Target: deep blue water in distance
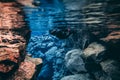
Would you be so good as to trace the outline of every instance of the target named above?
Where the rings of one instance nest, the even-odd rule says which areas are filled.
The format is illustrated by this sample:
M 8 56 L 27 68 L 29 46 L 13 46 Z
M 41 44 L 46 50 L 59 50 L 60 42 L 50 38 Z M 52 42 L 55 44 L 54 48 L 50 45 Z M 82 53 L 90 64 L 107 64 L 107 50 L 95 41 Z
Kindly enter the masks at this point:
M 63 0 L 41 0 L 41 4 L 40 6 L 35 8 L 25 7 L 24 9 L 26 13 L 26 21 L 28 21 L 31 29 L 31 38 L 28 45 L 27 50 L 28 53 L 32 55 L 32 57 L 41 58 L 43 59 L 43 66 L 39 75 L 37 78 L 37 80 L 59 80 L 63 77 L 69 74 L 67 68 L 66 70 L 64 58 L 67 51 L 71 49 L 70 48 L 66 48 L 66 40 L 61 40 L 49 34 L 49 30 L 54 27 L 62 26 L 69 27 L 67 26 L 77 27 L 75 28 L 80 27 L 84 24 L 81 24 L 80 20 L 83 16 L 80 11 L 81 11 L 80 9 L 82 4 L 79 2 L 84 2 L 84 0 L 74 0 L 76 1 L 70 0 L 65 0 L 65 2 L 59 2 Z
M 29 23 L 29 25 L 31 29 L 31 38 L 28 45 L 27 50 L 28 53 L 33 55 L 32 56 L 32 57 L 41 58 L 43 59 L 43 66 L 40 73 L 39 74 L 38 78 L 36 79 L 39 80 L 60 80 L 60 78 L 61 78 L 66 74 L 65 67 L 63 63 L 64 63 L 64 56 L 66 52 L 66 51 L 63 46 L 64 46 L 64 40 L 60 40 L 53 36 L 49 34 L 49 29 L 50 29 L 54 26 L 53 23 L 54 16 L 51 14 L 54 14 L 56 9 L 56 8 L 52 6 L 50 8 L 49 6 L 51 5 L 46 6 L 44 5 L 41 7 L 33 8 L 29 8 L 27 7 L 24 9 L 27 15 L 26 19 Z

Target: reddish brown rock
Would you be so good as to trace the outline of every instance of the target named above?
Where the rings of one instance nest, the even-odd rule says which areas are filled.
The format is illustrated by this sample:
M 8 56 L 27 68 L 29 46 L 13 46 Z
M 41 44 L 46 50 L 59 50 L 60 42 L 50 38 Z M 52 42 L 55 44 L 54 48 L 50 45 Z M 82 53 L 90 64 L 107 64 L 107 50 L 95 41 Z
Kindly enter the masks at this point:
M 30 36 L 30 32 L 29 28 L 26 23 L 24 19 L 24 17 L 25 17 L 20 5 L 20 4 L 14 1 L 6 2 L 2 0 L 1 2 L 0 0 L 0 76 L 5 77 L 2 79 L 6 80 L 7 76 L 6 78 L 5 75 L 9 75 L 8 77 L 13 74 L 13 72 L 17 69 L 20 64 L 24 59 L 26 54 L 25 50 L 27 42 L 28 42 Z
M 37 66 L 33 63 L 28 61 L 24 62 L 22 62 L 18 70 L 15 75 L 14 80 L 30 80 L 33 76 L 33 75 L 35 72 L 35 66 Z
M 120 38 L 120 31 L 114 31 L 112 32 L 105 37 L 106 38 L 101 38 L 101 40 L 108 42 L 112 41 L 110 42 L 115 43 L 119 42 Z
M 36 7 L 34 6 L 36 5 L 33 5 L 34 0 L 18 0 L 16 1 L 24 6 Z M 39 0 L 38 2 L 40 3 Z
M 34 76 L 39 75 L 35 73 L 38 71 L 39 73 L 39 70 L 37 70 L 37 66 L 40 65 L 38 68 L 41 68 L 42 64 L 42 59 L 38 58 L 32 58 L 28 56 L 27 56 L 24 62 L 22 62 L 19 68 L 15 73 L 15 75 L 9 80 L 13 79 L 11 80 L 32 80 L 30 79 L 35 80 L 36 80 L 36 77 Z
M 22 10 L 20 9 L 20 5 L 19 5 L 15 2 L 8 2 L 10 3 L 1 2 L 0 5 L 0 13 L 1 11 L 0 16 L 1 14 L 0 21 L 0 29 L 14 29 L 18 28 L 16 29 L 20 28 L 25 27 L 25 22 L 23 16 L 20 14 Z
M 33 77 L 34 76 L 38 74 L 35 74 L 36 70 L 39 65 L 40 68 L 41 60 L 42 59 L 33 59 L 29 57 L 26 57 L 26 60 L 24 61 L 26 54 L 26 53 L 25 49 L 27 44 L 30 37 L 30 30 L 25 20 L 25 16 L 23 12 L 22 7 L 25 5 L 29 6 L 34 7 L 33 2 L 33 0 L 0 0 L 0 80 L 31 80 Z M 39 68 L 38 72 L 40 70 Z

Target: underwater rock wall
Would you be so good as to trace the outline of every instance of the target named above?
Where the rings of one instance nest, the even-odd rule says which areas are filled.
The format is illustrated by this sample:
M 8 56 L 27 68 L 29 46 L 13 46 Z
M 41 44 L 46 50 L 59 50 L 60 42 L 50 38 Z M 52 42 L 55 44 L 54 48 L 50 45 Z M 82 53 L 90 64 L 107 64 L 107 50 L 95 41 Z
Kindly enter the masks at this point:
M 40 64 L 42 63 L 41 59 L 37 61 L 36 62 L 36 58 L 32 63 L 32 59 L 26 59 L 25 58 L 26 54 L 26 46 L 28 43 L 30 36 L 30 29 L 26 21 L 25 20 L 25 16 L 23 12 L 21 4 L 13 0 L 8 1 L 6 0 L 0 0 L 0 80 L 27 80 L 31 80 L 33 76 L 36 71 L 37 66 L 39 65 L 39 69 L 40 67 L 39 63 Z M 20 74 L 24 74 L 22 75 L 20 77 Z M 24 58 L 25 60 L 24 62 Z
M 80 52 L 78 56 L 84 60 L 78 62 L 73 59 L 74 60 L 68 59 L 66 63 L 66 65 L 74 65 L 73 67 L 69 66 L 67 67 L 72 69 L 69 70 L 73 72 L 75 72 L 76 70 L 77 73 L 65 77 L 60 80 L 69 80 L 67 79 L 74 80 L 78 80 L 80 77 L 80 79 L 85 80 L 119 80 L 119 75 L 120 77 L 119 71 L 120 67 L 119 69 L 120 53 L 120 47 L 119 26 L 119 7 L 120 1 L 118 0 L 88 0 L 86 3 L 86 4 L 82 9 L 83 14 L 85 15 L 83 19 L 83 21 L 86 25 L 83 31 L 87 31 L 86 33 L 92 34 L 92 36 L 88 35 L 89 36 L 88 39 L 96 38 L 93 41 L 86 45 L 89 45 L 84 49 L 82 55 Z M 84 66 L 87 71 L 86 73 L 84 70 L 84 73 L 77 72 L 78 68 L 77 70 L 78 67 L 75 68 L 74 66 L 76 66 L 74 62 L 78 63 L 82 63 L 86 65 Z M 72 52 L 73 56 L 75 54 L 77 55 L 78 52 L 77 52 L 73 50 L 73 51 L 74 52 L 70 51 L 67 53 Z M 69 60 L 74 61 L 72 62 L 74 63 L 69 63 Z M 86 36 L 81 36 L 81 38 L 84 37 Z M 78 74 L 79 76 L 79 78 L 77 78 Z M 69 57 L 73 57 L 71 54 L 71 56 Z M 77 58 L 78 57 L 74 56 L 75 57 Z M 67 58 L 67 55 L 66 56 Z M 82 76 L 83 75 L 85 76 Z
M 20 7 L 19 9 L 19 5 L 15 2 L 8 2 L 10 3 L 4 2 L 0 2 L 0 9 L 1 13 L 0 22 L 0 50 L 1 53 L 0 54 L 1 55 L 0 60 L 0 67 L 1 65 L 0 69 L 1 73 L 5 74 L 8 73 L 13 70 L 18 68 L 18 66 L 21 62 L 22 61 L 24 60 L 24 57 L 26 53 L 25 52 L 25 48 L 27 43 L 29 39 L 29 29 L 27 25 L 26 27 L 26 22 L 25 24 L 24 19 L 21 13 L 22 11 Z
M 93 1 L 88 1 L 87 5 L 88 3 L 88 5 L 83 8 L 83 12 L 85 13 L 85 22 L 87 25 L 87 29 L 91 31 L 89 32 L 91 32 L 97 37 L 101 40 L 102 40 L 108 43 L 109 41 L 111 44 L 116 43 L 118 42 L 119 44 L 119 6 L 120 2 L 118 0 L 112 1 L 114 0 L 105 0 L 107 1 L 99 0 L 91 0 Z

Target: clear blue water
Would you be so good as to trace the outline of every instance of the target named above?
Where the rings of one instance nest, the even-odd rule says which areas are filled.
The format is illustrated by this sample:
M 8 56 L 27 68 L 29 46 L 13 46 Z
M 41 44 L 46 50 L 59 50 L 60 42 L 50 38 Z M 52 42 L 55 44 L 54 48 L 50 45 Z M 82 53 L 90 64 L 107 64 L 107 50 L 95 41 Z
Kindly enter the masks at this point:
M 76 3 L 73 2 L 75 1 L 70 0 L 71 1 L 71 3 L 70 2 L 66 3 L 66 1 L 69 1 L 69 0 L 65 0 L 64 2 L 62 2 L 59 0 L 41 0 L 41 4 L 40 6 L 35 8 L 25 7 L 24 9 L 26 13 L 26 21 L 28 21 L 31 29 L 31 38 L 28 45 L 27 50 L 29 54 L 32 54 L 32 57 L 42 58 L 43 60 L 43 66 L 39 75 L 37 79 L 40 80 L 59 80 L 64 76 L 68 74 L 69 74 L 68 71 L 65 66 L 65 60 L 64 62 L 65 53 L 71 48 L 65 48 L 66 44 L 66 40 L 61 40 L 49 34 L 49 30 L 54 27 L 61 26 L 67 26 L 78 27 L 84 25 L 78 20 L 80 19 L 84 16 L 80 13 L 80 6 L 77 6 L 75 5 L 80 3 L 80 1 L 78 0 L 76 0 Z M 80 0 L 83 2 L 84 2 L 84 0 Z M 70 4 L 72 3 L 74 3 L 74 4 Z
M 44 0 L 43 3 L 44 4 L 46 5 L 42 5 L 39 7 L 35 8 L 31 8 L 27 7 L 23 9 L 25 10 L 27 16 L 26 19 L 29 23 L 31 30 L 31 38 L 28 45 L 27 50 L 29 54 L 32 54 L 32 57 L 42 58 L 43 60 L 43 65 L 41 70 L 37 79 L 40 80 L 60 80 L 60 78 L 61 78 L 66 74 L 65 71 L 66 73 L 65 69 L 66 71 L 64 64 L 64 59 L 65 51 L 63 45 L 64 47 L 64 41 L 62 40 L 60 40 L 49 34 L 49 29 L 51 29 L 54 25 L 53 26 L 54 15 L 55 13 L 58 14 L 62 12 L 56 7 L 55 6 L 52 2 L 49 4 Z

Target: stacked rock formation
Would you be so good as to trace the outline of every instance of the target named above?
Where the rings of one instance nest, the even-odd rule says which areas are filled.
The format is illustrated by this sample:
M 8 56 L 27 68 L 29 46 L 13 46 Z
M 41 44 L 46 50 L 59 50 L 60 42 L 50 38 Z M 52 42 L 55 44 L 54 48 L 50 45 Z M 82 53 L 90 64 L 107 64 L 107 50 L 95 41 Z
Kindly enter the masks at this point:
M 26 53 L 25 48 L 26 50 L 26 46 L 28 42 L 30 35 L 30 30 L 24 19 L 25 17 L 23 12 L 21 8 L 21 5 L 13 0 L 7 1 L 8 0 L 4 1 L 6 0 L 0 0 L 0 80 L 4 80 L 9 79 L 9 78 L 18 68 L 20 63 L 21 65 L 25 63 L 26 65 L 25 61 L 24 63 L 21 64 L 22 60 L 23 61 L 24 61 Z M 34 64 L 33 69 L 35 66 Z M 27 63 L 29 64 L 28 66 L 31 64 Z M 32 63 L 31 67 L 33 65 Z M 15 78 L 14 80 L 16 80 Z
M 93 39 L 92 41 L 93 42 L 88 43 L 82 53 L 78 51 L 77 52 L 73 50 L 68 52 L 67 54 L 71 52 L 72 55 L 69 55 L 69 57 L 74 57 L 72 58 L 74 59 L 70 58 L 68 60 L 68 55 L 66 55 L 67 58 L 65 58 L 67 62 L 66 63 L 67 66 L 66 67 L 72 72 L 77 72 L 72 75 L 68 76 L 67 76 L 61 79 L 62 80 L 79 80 L 79 78 L 84 80 L 120 80 L 120 59 L 120 33 L 120 20 L 119 22 L 120 12 L 120 1 L 118 0 L 86 0 L 86 4 L 82 9 L 82 11 L 84 15 L 83 21 L 86 25 L 84 29 L 85 30 L 87 30 L 88 31 L 84 33 L 88 36 L 89 36 L 88 39 Z M 86 73 L 82 73 L 79 71 L 77 70 L 81 69 L 79 67 L 80 67 L 84 67 L 87 71 Z M 76 58 L 84 59 L 81 61 L 78 59 Z M 79 55 L 77 57 L 73 54 Z M 85 65 L 79 65 L 81 63 L 81 64 L 83 63 Z M 74 67 L 77 65 L 75 64 L 79 64 L 76 66 L 80 66 L 78 67 Z M 87 35 L 86 33 L 90 34 L 92 35 Z M 80 37 L 85 37 L 84 35 Z M 86 77 L 86 74 L 89 74 L 89 76 L 87 75 Z M 71 63 L 68 61 L 71 60 Z M 93 77 L 88 77 L 91 76 Z M 94 39 L 92 38 L 96 38 Z M 78 60 L 75 60 L 76 59 Z M 79 74 L 79 77 L 78 76 Z
M 88 31 L 89 29 L 91 33 L 92 32 L 98 39 L 99 37 L 99 40 L 101 40 L 110 44 L 120 43 L 119 42 L 120 38 L 119 31 L 119 15 L 120 17 L 119 11 L 119 7 L 120 1 L 118 0 L 113 0 L 115 1 L 111 0 L 92 0 L 87 2 L 87 7 L 86 5 L 83 9 L 83 13 L 85 14 L 85 18 L 84 20 L 85 24 L 87 24 Z
M 87 2 L 87 7 L 86 5 L 83 9 L 83 13 L 85 14 L 85 18 L 84 21 L 86 25 L 87 23 L 87 30 L 95 36 L 98 41 L 102 44 L 103 51 L 98 52 L 102 49 L 101 48 L 97 48 L 100 49 L 98 50 L 93 47 L 98 45 L 94 44 L 90 49 L 91 44 L 86 48 L 84 52 L 91 56 L 94 59 L 98 61 L 96 58 L 99 58 L 100 65 L 101 65 L 104 71 L 112 77 L 112 80 L 119 80 L 119 75 L 120 75 L 118 70 L 120 65 L 117 64 L 119 64 L 120 56 L 119 52 L 120 46 L 120 31 L 119 27 L 120 23 L 119 22 L 119 18 L 120 14 L 119 13 L 119 9 L 120 1 L 118 0 L 92 0 Z M 95 39 L 94 41 L 96 41 Z M 92 49 L 93 48 L 95 49 Z M 86 52 L 87 51 L 89 52 Z M 92 51 L 94 52 L 91 52 Z

